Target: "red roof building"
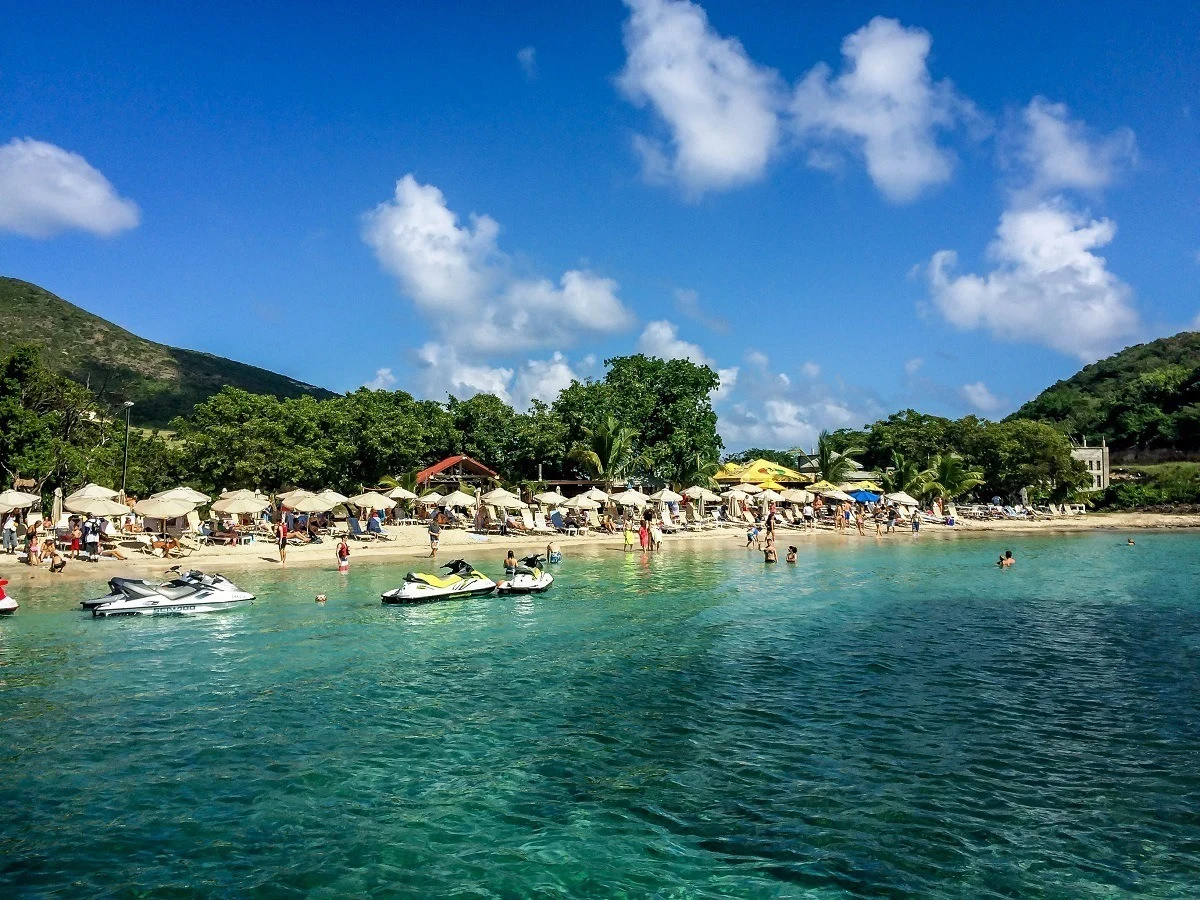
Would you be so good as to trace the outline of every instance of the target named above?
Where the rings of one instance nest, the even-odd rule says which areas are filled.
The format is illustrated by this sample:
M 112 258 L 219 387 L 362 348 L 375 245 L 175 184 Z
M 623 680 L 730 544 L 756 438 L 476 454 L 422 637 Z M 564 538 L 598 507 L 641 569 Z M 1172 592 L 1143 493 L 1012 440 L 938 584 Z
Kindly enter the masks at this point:
M 416 482 L 419 487 L 430 486 L 437 484 L 456 483 L 463 482 L 481 484 L 490 481 L 499 481 L 499 474 L 469 456 L 458 455 L 447 458 L 417 474 Z

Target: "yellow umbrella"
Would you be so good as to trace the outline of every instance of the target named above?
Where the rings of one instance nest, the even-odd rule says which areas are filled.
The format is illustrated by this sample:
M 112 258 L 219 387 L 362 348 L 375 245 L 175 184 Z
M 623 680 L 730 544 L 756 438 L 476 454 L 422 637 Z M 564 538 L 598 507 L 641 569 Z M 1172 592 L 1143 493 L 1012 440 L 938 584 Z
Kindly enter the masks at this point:
M 881 486 L 874 482 L 868 481 L 857 483 L 856 488 L 870 491 L 876 493 L 880 493 L 884 490 Z
M 764 490 L 772 490 L 777 492 L 785 490 L 784 486 L 771 479 L 765 480 L 767 481 L 760 482 L 758 486 Z
M 837 486 L 825 480 L 823 480 L 809 486 L 807 489 L 815 493 L 822 493 L 830 491 L 838 490 Z

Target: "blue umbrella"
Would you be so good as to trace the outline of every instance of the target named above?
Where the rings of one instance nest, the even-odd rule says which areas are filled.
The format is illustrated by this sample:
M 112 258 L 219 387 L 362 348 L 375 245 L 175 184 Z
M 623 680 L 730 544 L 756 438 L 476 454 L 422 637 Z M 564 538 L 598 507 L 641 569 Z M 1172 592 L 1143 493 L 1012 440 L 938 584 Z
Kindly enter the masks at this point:
M 876 502 L 880 499 L 880 495 L 861 489 L 848 494 L 857 502 L 862 503 L 872 503 Z

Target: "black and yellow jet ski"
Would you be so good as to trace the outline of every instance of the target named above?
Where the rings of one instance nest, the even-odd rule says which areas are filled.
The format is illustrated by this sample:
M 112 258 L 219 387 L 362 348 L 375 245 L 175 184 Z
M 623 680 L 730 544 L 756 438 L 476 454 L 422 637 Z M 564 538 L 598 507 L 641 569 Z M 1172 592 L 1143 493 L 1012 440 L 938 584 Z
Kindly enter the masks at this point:
M 497 583 L 476 570 L 463 559 L 455 559 L 440 567 L 449 570 L 448 575 L 440 576 L 435 574 L 407 572 L 403 586 L 382 593 L 382 601 L 386 604 L 413 604 L 491 594 L 497 587 Z

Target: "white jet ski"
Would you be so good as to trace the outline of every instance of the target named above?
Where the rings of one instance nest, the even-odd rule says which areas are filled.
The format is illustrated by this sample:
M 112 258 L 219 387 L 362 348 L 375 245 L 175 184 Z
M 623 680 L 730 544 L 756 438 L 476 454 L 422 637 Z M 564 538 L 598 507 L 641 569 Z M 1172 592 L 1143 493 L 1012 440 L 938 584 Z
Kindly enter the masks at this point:
M 542 569 L 543 557 L 538 554 L 522 558 L 517 566 L 507 570 L 508 576 L 507 580 L 500 582 L 497 589 L 500 594 L 521 594 L 540 593 L 549 589 L 554 579 L 552 575 Z
M 464 560 L 456 559 L 440 567 L 451 571 L 443 577 L 435 574 L 407 572 L 403 586 L 383 593 L 382 600 L 384 604 L 413 604 L 491 594 L 496 589 L 497 583 L 476 570 Z
M 10 615 L 18 609 L 18 605 L 16 601 L 7 595 L 4 589 L 9 582 L 0 578 L 0 615 Z
M 85 610 L 89 609 L 95 617 L 138 615 L 191 614 L 231 608 L 255 599 L 254 595 L 243 591 L 223 576 L 218 574 L 209 575 L 195 570 L 188 570 L 165 582 L 124 578 L 113 578 L 109 580 L 110 595 L 81 602 Z

